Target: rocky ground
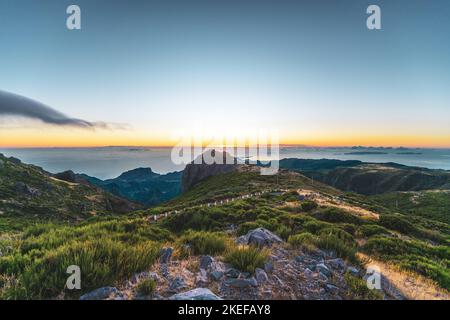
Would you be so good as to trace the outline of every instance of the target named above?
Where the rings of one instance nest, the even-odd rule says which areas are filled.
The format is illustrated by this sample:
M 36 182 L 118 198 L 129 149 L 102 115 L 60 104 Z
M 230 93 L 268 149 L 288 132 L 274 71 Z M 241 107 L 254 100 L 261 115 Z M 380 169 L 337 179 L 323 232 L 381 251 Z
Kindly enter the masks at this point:
M 162 250 L 159 263 L 150 270 L 136 275 L 124 283 L 116 287 L 108 287 L 98 289 L 81 297 L 81 299 L 149 299 L 153 300 L 166 299 L 197 299 L 258 300 L 289 299 L 326 300 L 330 299 L 339 300 L 355 298 L 351 294 L 344 278 L 346 272 L 359 277 L 363 276 L 362 271 L 354 266 L 349 265 L 343 260 L 335 256 L 333 252 L 327 252 L 320 250 L 310 253 L 303 252 L 289 248 L 280 238 L 267 230 L 260 228 L 251 231 L 245 236 L 235 239 L 239 243 L 256 245 L 269 248 L 270 256 L 264 267 L 256 269 L 254 274 L 242 272 L 221 261 L 221 257 L 201 256 L 193 256 L 183 259 L 174 258 L 172 248 L 168 247 Z M 153 279 L 157 284 L 153 294 L 146 296 L 140 296 L 136 289 L 139 283 L 146 279 Z

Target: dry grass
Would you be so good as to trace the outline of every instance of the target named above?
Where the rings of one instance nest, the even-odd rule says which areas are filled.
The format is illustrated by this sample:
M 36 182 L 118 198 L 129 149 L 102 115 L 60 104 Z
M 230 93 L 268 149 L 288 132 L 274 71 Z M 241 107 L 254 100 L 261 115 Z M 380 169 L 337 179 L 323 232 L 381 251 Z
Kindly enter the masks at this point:
M 450 300 L 450 293 L 444 289 L 439 287 L 435 282 L 411 271 L 402 270 L 396 265 L 379 261 L 360 253 L 357 255 L 363 260 L 367 261 L 367 266 L 374 265 L 378 267 L 385 278 L 389 281 L 391 286 L 392 286 L 408 299 L 413 300 Z

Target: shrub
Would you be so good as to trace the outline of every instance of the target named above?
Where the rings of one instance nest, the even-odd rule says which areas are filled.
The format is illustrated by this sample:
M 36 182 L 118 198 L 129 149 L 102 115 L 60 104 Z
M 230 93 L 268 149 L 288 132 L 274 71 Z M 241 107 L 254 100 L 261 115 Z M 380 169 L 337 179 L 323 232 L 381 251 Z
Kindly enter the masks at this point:
M 328 207 L 326 208 L 318 211 L 313 214 L 313 217 L 319 220 L 334 223 L 344 223 L 359 224 L 363 221 L 362 220 L 354 215 L 343 210 L 338 208 L 332 207 Z
M 334 236 L 341 240 L 346 244 L 351 246 L 355 246 L 356 244 L 354 239 L 352 235 L 345 231 L 336 227 L 329 227 L 322 229 L 318 232 L 319 236 Z
M 199 255 L 205 254 L 208 255 L 215 255 L 220 254 L 226 249 L 228 240 L 226 236 L 223 234 L 215 232 L 197 231 L 190 230 L 180 237 L 178 241 L 182 246 L 188 246 L 190 249 L 192 254 Z
M 389 229 L 393 230 L 398 231 L 405 234 L 413 234 L 417 233 L 417 230 L 415 226 L 408 221 L 403 217 L 399 215 L 389 214 L 391 215 L 381 215 L 379 220 L 379 224 Z
M 363 279 L 353 276 L 347 272 L 344 277 L 348 287 L 348 293 L 353 299 L 362 300 L 380 300 L 384 298 L 382 293 L 378 290 L 372 290 L 367 287 L 367 283 Z
M 331 234 L 329 235 L 321 235 L 318 239 L 316 243 L 319 248 L 334 251 L 338 257 L 345 259 L 353 263 L 358 263 L 358 260 L 356 256 L 356 248 L 347 244 L 343 240 L 339 239 L 336 235 Z
M 288 242 L 292 247 L 304 250 L 308 252 L 312 252 L 315 251 L 316 247 L 317 237 L 310 233 L 306 232 L 298 234 L 294 235 L 293 235 L 289 237 Z
M 358 236 L 367 237 L 369 237 L 375 235 L 386 234 L 390 234 L 390 232 L 384 227 L 377 225 L 373 224 L 369 224 L 367 225 L 363 225 L 359 227 L 357 232 Z
M 283 225 L 278 225 L 275 230 L 274 233 L 281 237 L 282 239 L 287 240 L 291 234 L 292 233 L 292 229 Z
M 301 206 L 301 210 L 307 212 L 309 212 L 317 208 L 318 206 L 318 204 L 316 202 L 309 200 L 302 202 Z
M 134 273 L 147 269 L 157 258 L 159 251 L 159 246 L 153 242 L 147 242 L 132 246 L 110 240 L 98 240 L 96 241 L 77 241 L 62 246 L 54 250 L 48 251 L 40 258 L 34 260 L 28 264 L 20 275 L 19 280 L 21 288 L 12 294 L 20 294 L 14 297 L 20 299 L 32 299 L 53 298 L 62 292 L 68 276 L 66 272 L 68 265 L 78 265 L 83 272 L 83 289 L 80 293 L 89 291 L 99 287 L 110 285 L 118 280 L 127 278 Z
M 312 220 L 305 223 L 304 223 L 303 227 L 308 231 L 315 234 L 319 232 L 320 230 L 328 227 L 332 225 L 328 223 L 315 220 Z
M 261 227 L 259 226 L 261 225 L 255 222 L 245 222 L 241 224 L 240 224 L 237 231 L 238 235 L 244 235 L 248 233 L 248 231 Z
M 141 296 L 148 296 L 152 294 L 155 291 L 156 287 L 156 282 L 152 279 L 145 279 L 138 284 L 136 288 L 137 293 Z
M 252 246 L 234 246 L 226 252 L 225 257 L 225 261 L 230 264 L 235 268 L 241 271 L 246 272 L 253 273 L 257 267 L 261 267 L 262 268 L 267 259 L 268 255 L 268 251 L 265 249 L 262 250 L 256 247 Z

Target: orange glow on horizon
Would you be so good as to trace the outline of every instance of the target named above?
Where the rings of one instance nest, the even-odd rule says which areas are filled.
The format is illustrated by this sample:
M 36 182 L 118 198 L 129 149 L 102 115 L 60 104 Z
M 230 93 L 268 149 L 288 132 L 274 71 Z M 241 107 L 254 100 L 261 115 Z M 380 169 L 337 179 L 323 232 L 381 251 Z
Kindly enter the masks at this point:
M 179 142 L 173 139 L 167 138 L 168 135 L 162 132 L 145 133 L 130 130 L 118 131 L 99 130 L 97 131 L 81 130 L 77 129 L 73 130 L 55 128 L 35 129 L 7 130 L 0 130 L 0 147 L 7 148 L 62 147 L 89 147 L 122 146 L 163 147 L 171 147 Z M 400 135 L 396 136 L 380 135 L 362 135 L 354 136 L 341 134 L 343 135 L 313 135 L 307 138 L 300 138 L 294 135 L 290 136 L 284 135 L 280 135 L 280 145 L 300 145 L 322 147 L 376 146 L 391 147 L 401 147 L 399 146 L 414 148 L 418 147 L 429 148 L 450 148 L 450 136 L 434 135 Z

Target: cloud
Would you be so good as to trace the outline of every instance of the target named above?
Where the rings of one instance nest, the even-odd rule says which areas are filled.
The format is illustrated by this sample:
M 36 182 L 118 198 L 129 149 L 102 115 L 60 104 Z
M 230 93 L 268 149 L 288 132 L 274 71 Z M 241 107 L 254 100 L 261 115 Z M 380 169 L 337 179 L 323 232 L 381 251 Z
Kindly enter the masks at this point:
M 85 120 L 69 117 L 62 113 L 44 104 L 26 97 L 0 90 L 0 116 L 16 116 L 39 120 L 47 124 L 62 126 L 71 126 L 81 128 L 91 129 L 100 128 L 104 129 L 125 128 L 125 125 L 119 125 L 113 124 L 113 125 L 103 122 L 90 122 Z

